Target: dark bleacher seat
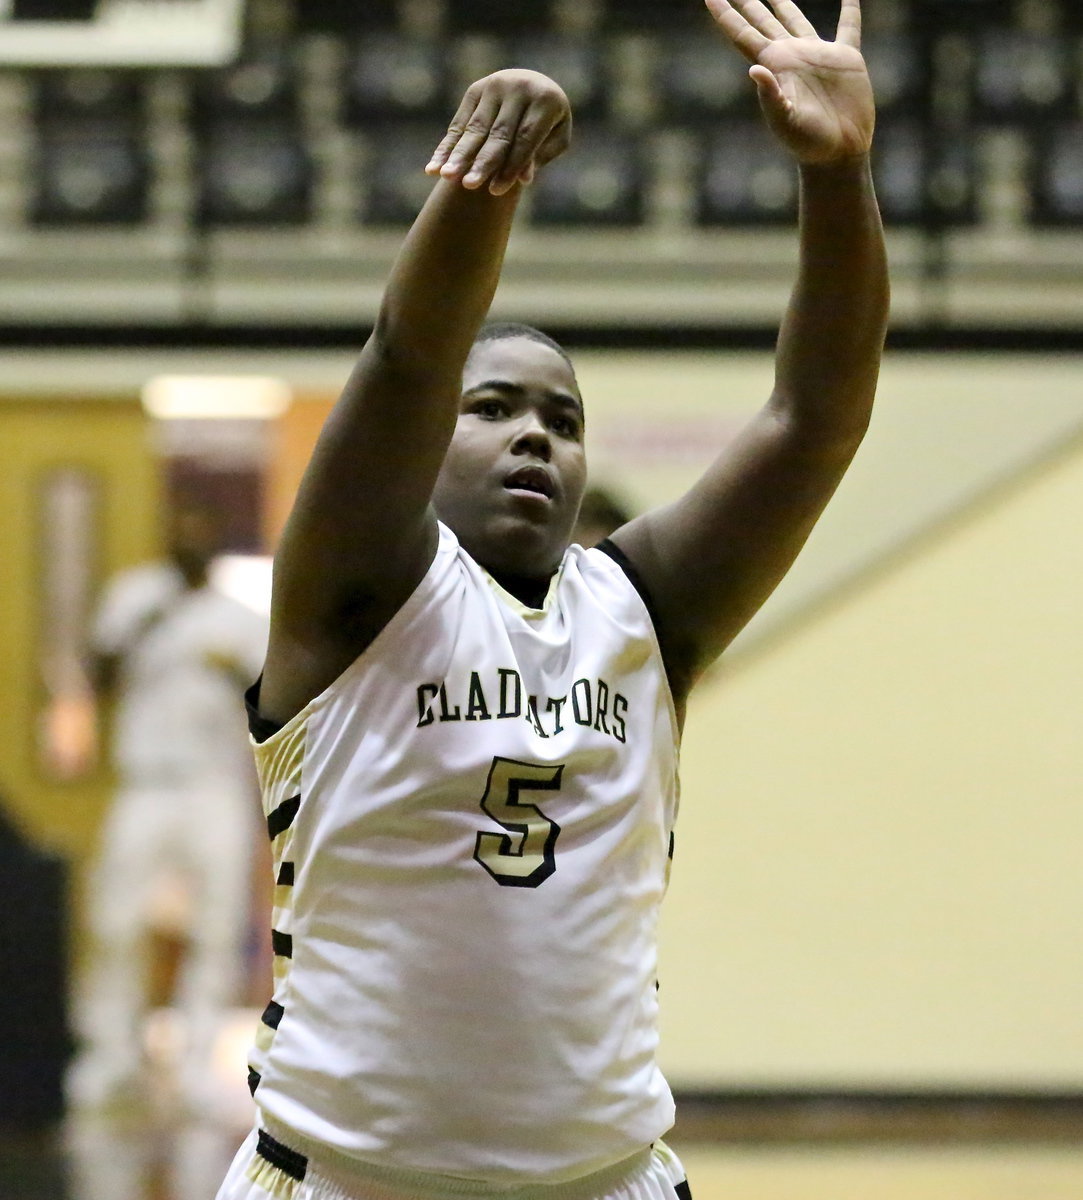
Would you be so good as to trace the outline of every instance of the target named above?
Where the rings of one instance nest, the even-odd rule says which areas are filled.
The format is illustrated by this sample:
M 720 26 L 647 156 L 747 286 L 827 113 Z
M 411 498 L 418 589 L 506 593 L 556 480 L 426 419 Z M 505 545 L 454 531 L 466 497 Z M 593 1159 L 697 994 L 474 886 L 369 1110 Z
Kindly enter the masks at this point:
M 401 123 L 406 118 L 429 117 L 439 124 L 446 123 L 461 97 L 451 95 L 450 76 L 446 45 L 441 42 L 402 33 L 381 32 L 363 36 L 354 43 L 349 53 L 344 84 L 344 118 L 350 124 L 369 124 L 375 120 Z
M 1070 226 L 1083 227 L 1083 120 L 1073 118 L 1051 124 L 1037 134 L 1033 142 L 1030 175 L 1031 204 L 1030 217 L 1033 223 L 1040 226 Z
M 32 154 L 32 174 L 28 217 L 32 224 L 44 226 L 87 226 L 140 223 L 147 218 L 149 206 L 150 162 L 145 140 L 128 119 L 51 117 L 36 124 Z
M 434 184 L 434 178 L 425 174 L 424 169 L 444 131 L 425 124 L 410 123 L 384 127 L 378 136 L 367 138 L 367 152 L 360 182 L 359 218 L 363 223 L 378 225 L 408 225 L 413 221 Z
M 934 229 L 972 224 L 977 218 L 976 201 L 977 187 L 972 135 L 966 129 L 943 134 L 917 118 L 897 117 L 879 121 L 873 154 L 873 168 L 879 202 L 885 221 L 890 225 L 907 225 Z
M 145 112 L 145 82 L 143 76 L 136 72 L 89 67 L 35 71 L 31 75 L 31 104 L 35 119 L 40 121 L 52 118 L 86 118 L 125 119 L 133 123 L 143 120 Z
M 42 21 L 88 21 L 92 19 L 98 0 L 12 0 L 11 15 L 13 20 Z
M 912 28 L 931 34 L 950 32 L 960 32 L 971 34 L 993 27 L 1009 27 L 1014 23 L 1015 11 L 1014 0 L 910 0 Z
M 973 91 L 976 118 L 985 124 L 1025 124 L 1064 113 L 1070 105 L 1072 94 L 1070 74 L 1071 50 L 1066 40 L 1054 35 L 1041 35 L 1006 29 L 990 29 L 977 34 L 974 59 Z
M 453 33 L 483 33 L 507 36 L 533 31 L 542 31 L 553 27 L 552 0 L 447 0 L 446 17 L 447 28 Z
M 225 68 L 194 73 L 191 78 L 192 113 L 199 125 L 220 120 L 254 117 L 292 120 L 297 118 L 299 109 L 298 74 L 295 55 L 287 46 L 273 46 L 247 52 L 239 61 Z
M 752 113 L 757 111 L 756 88 L 748 77 L 748 64 L 707 32 L 686 29 L 681 31 L 658 33 L 656 40 L 656 66 L 653 82 L 653 90 L 658 102 L 660 118 L 666 122 L 688 125 L 717 122 L 719 118 L 736 113 Z
M 792 161 L 765 133 L 762 121 L 757 117 L 730 119 L 720 128 L 702 137 L 697 181 L 696 220 L 701 225 L 757 225 L 792 224 L 796 216 L 797 192 L 797 173 Z
M 1063 30 L 1077 33 L 1083 32 L 1083 7 L 1078 0 L 1049 0 L 1057 8 L 1058 23 Z
M 215 122 L 203 131 L 199 143 L 198 215 L 201 224 L 211 226 L 251 226 L 304 223 L 311 217 L 314 170 L 312 160 L 298 127 L 292 123 L 258 119 Z
M 140 223 L 148 214 L 150 167 L 145 119 L 145 84 L 139 73 L 93 68 L 34 71 L 30 76 L 33 131 L 31 198 L 28 216 L 37 225 L 88 225 Z
M 607 114 L 609 91 L 608 65 L 599 42 L 574 35 L 543 33 L 509 40 L 502 60 L 512 66 L 523 67 L 542 72 L 557 81 L 567 94 L 576 120 L 589 120 L 602 117 Z
M 578 126 L 570 151 L 546 166 L 539 174 L 532 188 L 531 224 L 543 227 L 584 226 L 636 226 L 645 219 L 647 172 L 640 139 L 622 134 L 605 127 L 586 128 Z
M 620 32 L 652 32 L 668 31 L 685 26 L 698 27 L 708 31 L 713 22 L 700 0 L 602 0 L 601 24 L 604 29 Z
M 863 38 L 862 49 L 875 92 L 878 117 L 897 113 L 915 117 L 927 112 L 931 95 L 933 69 L 930 60 L 931 43 L 908 32 L 896 32 L 885 34 L 870 34 Z
M 315 32 L 349 34 L 368 29 L 392 29 L 397 27 L 399 22 L 398 7 L 396 0 L 303 0 L 294 6 L 296 26 L 300 33 Z

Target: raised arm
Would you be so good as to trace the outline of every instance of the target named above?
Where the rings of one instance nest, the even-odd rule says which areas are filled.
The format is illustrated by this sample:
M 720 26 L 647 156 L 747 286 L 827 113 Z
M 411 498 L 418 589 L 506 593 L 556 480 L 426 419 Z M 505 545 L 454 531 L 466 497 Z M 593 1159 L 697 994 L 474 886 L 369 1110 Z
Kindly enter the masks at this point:
M 648 513 L 619 530 L 612 538 L 638 569 L 655 602 L 667 666 L 679 705 L 694 681 L 749 620 L 789 568 L 841 478 L 865 432 L 874 396 L 888 312 L 888 285 L 882 231 L 869 170 L 875 105 L 860 47 L 860 0 L 843 0 L 835 42 L 823 40 L 791 0 L 772 0 L 771 10 L 757 0 L 705 0 L 716 21 L 733 46 L 747 58 L 768 127 L 796 159 L 800 177 L 800 269 L 777 343 L 774 391 L 764 407 L 690 491 L 676 503 Z
M 453 430 L 460 399 L 463 364 L 493 298 L 522 184 L 567 145 L 571 118 L 564 93 L 550 79 L 531 71 L 500 71 L 471 85 L 426 170 L 440 177 L 409 233 L 393 267 L 374 330 L 319 438 L 275 557 L 271 630 L 260 700 L 261 713 L 272 720 L 285 721 L 322 690 L 370 643 L 420 580 L 435 553 L 436 524 L 428 503 Z

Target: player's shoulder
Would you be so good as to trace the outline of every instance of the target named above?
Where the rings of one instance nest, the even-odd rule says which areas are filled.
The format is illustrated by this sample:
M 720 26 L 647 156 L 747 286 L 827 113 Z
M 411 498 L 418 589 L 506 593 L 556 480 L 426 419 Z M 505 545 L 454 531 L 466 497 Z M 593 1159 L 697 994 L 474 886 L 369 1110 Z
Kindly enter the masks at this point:
M 590 548 L 573 543 L 566 551 L 562 568 L 566 575 L 573 572 L 597 585 L 613 588 L 623 592 L 634 586 L 630 563 L 608 540 Z
M 595 602 L 614 615 L 620 613 L 637 620 L 644 618 L 657 630 L 657 615 L 653 599 L 634 563 L 608 538 L 588 549 L 577 545 L 570 546 L 562 569 L 564 576 L 576 578 L 590 591 Z

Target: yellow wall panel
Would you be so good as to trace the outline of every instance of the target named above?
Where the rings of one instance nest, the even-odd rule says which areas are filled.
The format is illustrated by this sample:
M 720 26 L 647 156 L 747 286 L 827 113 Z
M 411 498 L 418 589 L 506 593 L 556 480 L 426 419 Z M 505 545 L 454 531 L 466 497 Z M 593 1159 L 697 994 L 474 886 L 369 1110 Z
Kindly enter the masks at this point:
M 40 767 L 37 751 L 38 727 L 45 695 L 40 662 L 43 560 L 41 488 L 51 469 L 74 467 L 87 471 L 98 483 L 100 500 L 93 555 L 96 583 L 115 570 L 156 553 L 159 533 L 158 475 L 148 442 L 145 418 L 136 398 L 37 398 L 0 401 L 0 543 L 3 547 L 3 585 L 0 589 L 0 628 L 3 632 L 3 684 L 4 720 L 0 724 L 0 787 L 12 813 L 33 837 L 82 863 L 91 847 L 110 782 L 104 765 L 85 778 L 69 782 L 54 780 Z

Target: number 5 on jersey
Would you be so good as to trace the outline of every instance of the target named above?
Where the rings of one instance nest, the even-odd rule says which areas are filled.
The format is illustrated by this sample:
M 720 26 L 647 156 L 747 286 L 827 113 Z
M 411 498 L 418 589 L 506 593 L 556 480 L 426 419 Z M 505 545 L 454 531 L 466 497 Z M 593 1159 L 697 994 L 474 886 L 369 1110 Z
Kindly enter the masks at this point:
M 482 809 L 508 832 L 502 833 L 482 831 L 477 834 L 474 858 L 500 885 L 533 888 L 545 881 L 555 870 L 554 847 L 561 828 L 534 805 L 520 799 L 523 791 L 558 791 L 561 785 L 563 765 L 546 765 L 521 762 L 494 756 L 480 805 Z

